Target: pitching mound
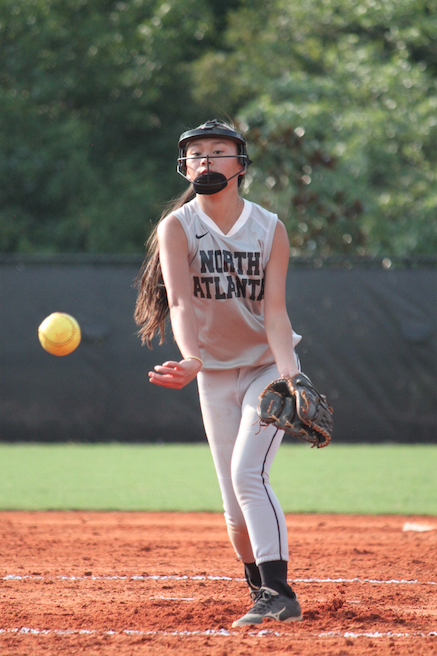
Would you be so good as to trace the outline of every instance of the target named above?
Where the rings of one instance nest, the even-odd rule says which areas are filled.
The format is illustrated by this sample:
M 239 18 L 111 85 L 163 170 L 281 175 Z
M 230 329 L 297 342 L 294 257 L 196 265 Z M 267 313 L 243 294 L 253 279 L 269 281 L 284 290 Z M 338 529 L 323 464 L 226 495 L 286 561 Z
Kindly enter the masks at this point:
M 232 622 L 251 606 L 241 566 L 231 551 L 222 515 L 198 513 L 1 512 L 0 517 L 0 654 L 11 655 L 47 654 L 128 655 L 134 654 L 239 656 L 257 653 L 352 656 L 365 654 L 426 656 L 437 653 L 437 584 L 435 562 L 437 550 L 437 518 L 388 516 L 288 515 L 291 584 L 300 598 L 304 616 L 303 622 L 285 624 L 269 620 L 258 627 L 231 629 Z

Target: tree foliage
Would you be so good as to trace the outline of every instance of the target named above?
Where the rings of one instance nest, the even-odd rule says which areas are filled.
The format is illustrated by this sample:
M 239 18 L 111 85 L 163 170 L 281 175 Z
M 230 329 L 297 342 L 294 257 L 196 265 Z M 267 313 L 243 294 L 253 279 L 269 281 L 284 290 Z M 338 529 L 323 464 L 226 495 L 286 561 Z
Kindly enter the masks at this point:
M 247 175 L 245 194 L 278 213 L 289 230 L 293 253 L 326 255 L 341 253 L 372 254 L 435 253 L 437 245 L 436 195 L 437 123 L 437 5 L 435 0 L 234 0 L 196 2 L 192 0 L 3 0 L 0 6 L 0 170 L 4 182 L 0 192 L 0 250 L 28 252 L 43 251 L 138 252 L 146 239 L 150 223 L 160 214 L 164 203 L 185 185 L 174 173 L 178 134 L 212 116 L 235 119 L 247 137 L 253 164 Z
M 208 5 L 199 6 L 194 0 L 159 2 L 144 0 L 117 2 L 109 0 L 31 0 L 21 3 L 16 0 L 4 0 L 0 9 L 0 118 L 1 124 L 0 171 L 8 183 L 1 192 L 2 225 L 0 249 L 6 251 L 62 250 L 67 251 L 139 251 L 145 239 L 147 222 L 160 210 L 164 192 L 174 193 L 178 187 L 173 181 L 174 143 L 183 126 L 198 118 L 197 111 L 190 111 L 190 93 L 187 66 L 213 39 L 213 22 Z
M 437 245 L 436 191 L 437 135 L 437 40 L 437 14 L 431 4 L 420 0 L 405 0 L 401 3 L 372 0 L 261 0 L 248 3 L 233 15 L 227 35 L 228 52 L 208 52 L 195 63 L 198 99 L 220 104 L 223 85 L 251 145 L 255 163 L 247 178 L 250 196 L 278 213 L 288 226 L 294 254 L 317 253 L 324 255 L 337 253 L 376 254 L 435 253 Z M 219 67 L 221 72 L 215 79 L 211 73 Z

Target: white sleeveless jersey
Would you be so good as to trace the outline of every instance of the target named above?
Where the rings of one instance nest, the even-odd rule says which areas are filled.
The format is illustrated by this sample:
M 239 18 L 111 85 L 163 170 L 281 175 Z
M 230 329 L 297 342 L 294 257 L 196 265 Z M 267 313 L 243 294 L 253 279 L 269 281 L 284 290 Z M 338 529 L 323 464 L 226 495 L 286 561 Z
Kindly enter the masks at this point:
M 264 273 L 269 259 L 278 216 L 245 199 L 242 213 L 230 231 L 225 235 L 210 217 L 205 215 L 196 198 L 173 213 L 179 220 L 187 236 L 189 265 L 192 283 L 193 305 L 197 319 L 200 350 L 205 369 L 226 369 L 247 366 L 261 366 L 274 363 L 274 358 L 267 340 L 264 324 Z M 302 337 L 293 333 L 294 347 Z

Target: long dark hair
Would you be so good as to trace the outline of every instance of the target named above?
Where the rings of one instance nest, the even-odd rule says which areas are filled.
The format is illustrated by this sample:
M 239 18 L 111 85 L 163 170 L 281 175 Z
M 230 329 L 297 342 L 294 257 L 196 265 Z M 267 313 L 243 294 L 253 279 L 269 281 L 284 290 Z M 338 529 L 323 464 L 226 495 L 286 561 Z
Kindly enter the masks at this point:
M 188 189 L 168 204 L 152 231 L 146 244 L 146 257 L 141 266 L 140 271 L 135 281 L 135 286 L 138 290 L 134 316 L 134 320 L 140 328 L 138 332 L 142 342 L 152 349 L 152 340 L 156 333 L 160 335 L 160 344 L 164 342 L 165 330 L 165 321 L 168 315 L 169 311 L 166 289 L 163 281 L 159 256 L 159 250 L 157 234 L 158 225 L 164 218 L 187 203 L 194 199 L 196 195 L 191 184 Z

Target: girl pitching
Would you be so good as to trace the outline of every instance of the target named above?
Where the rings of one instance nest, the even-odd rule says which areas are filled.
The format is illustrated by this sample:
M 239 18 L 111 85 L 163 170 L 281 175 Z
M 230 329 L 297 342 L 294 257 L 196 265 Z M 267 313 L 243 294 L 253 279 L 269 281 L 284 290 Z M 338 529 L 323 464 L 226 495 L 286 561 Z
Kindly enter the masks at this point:
M 294 348 L 301 338 L 293 332 L 286 310 L 285 290 L 289 253 L 289 243 L 285 228 L 275 215 L 239 196 L 239 188 L 249 163 L 244 137 L 228 125 L 214 120 L 182 134 L 179 141 L 178 172 L 190 182 L 190 187 L 161 219 L 148 242 L 148 254 L 139 276 L 135 317 L 143 342 L 149 345 L 156 332 L 164 333 L 164 321 L 169 312 L 174 336 L 183 358 L 179 361 L 166 361 L 149 372 L 150 383 L 179 390 L 197 377 L 203 421 L 221 489 L 228 533 L 236 554 L 242 561 L 253 604 L 248 612 L 233 623 L 234 627 L 260 623 L 266 618 L 289 622 L 302 619 L 299 601 L 287 582 L 288 540 L 284 514 L 269 482 L 269 471 L 284 434 L 271 425 L 259 432 L 257 410 L 259 393 L 275 378 L 294 376 L 300 370 Z

